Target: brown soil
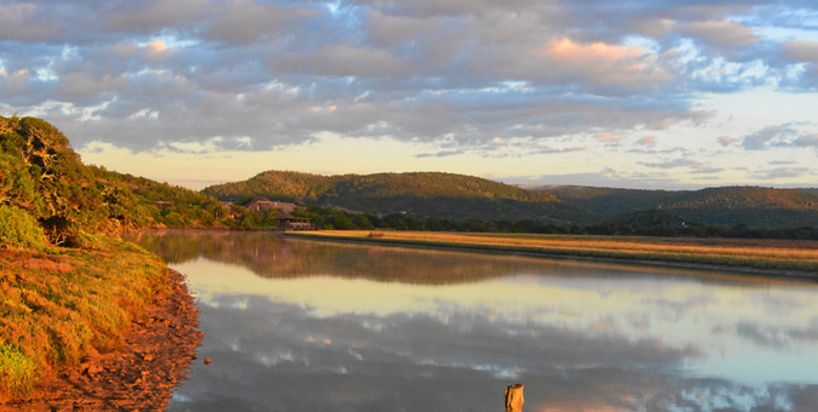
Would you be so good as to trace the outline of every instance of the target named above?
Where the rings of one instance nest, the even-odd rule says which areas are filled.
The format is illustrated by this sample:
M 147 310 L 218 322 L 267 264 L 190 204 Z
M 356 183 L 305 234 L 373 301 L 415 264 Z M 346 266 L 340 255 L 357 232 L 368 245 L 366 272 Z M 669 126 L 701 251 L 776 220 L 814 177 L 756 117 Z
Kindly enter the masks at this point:
M 182 384 L 193 360 L 197 358 L 195 349 L 201 344 L 202 334 L 198 329 L 198 312 L 189 293 L 182 274 L 171 270 L 168 281 L 170 285 L 168 292 L 157 297 L 157 302 L 149 307 L 145 316 L 132 322 L 123 340 L 123 345 L 112 352 L 101 354 L 92 350 L 78 368 L 74 368 L 41 382 L 30 398 L 21 402 L 0 404 L 0 411 L 161 411 L 168 405 L 173 387 Z

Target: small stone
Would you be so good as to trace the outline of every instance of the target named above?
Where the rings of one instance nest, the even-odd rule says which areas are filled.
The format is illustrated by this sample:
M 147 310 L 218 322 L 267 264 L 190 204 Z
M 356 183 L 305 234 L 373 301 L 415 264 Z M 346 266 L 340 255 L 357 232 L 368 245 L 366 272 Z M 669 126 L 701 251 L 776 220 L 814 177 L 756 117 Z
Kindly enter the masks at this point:
M 100 365 L 89 364 L 85 370 L 88 376 L 93 376 L 103 371 L 103 369 Z

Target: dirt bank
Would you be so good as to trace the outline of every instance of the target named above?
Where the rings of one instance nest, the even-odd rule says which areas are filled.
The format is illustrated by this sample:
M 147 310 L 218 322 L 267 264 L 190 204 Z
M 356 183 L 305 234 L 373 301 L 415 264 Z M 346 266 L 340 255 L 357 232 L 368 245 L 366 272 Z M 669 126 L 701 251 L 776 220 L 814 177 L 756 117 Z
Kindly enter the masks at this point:
M 171 270 L 168 281 L 171 285 L 167 293 L 157 296 L 157 301 L 149 307 L 145 316 L 131 323 L 126 333 L 123 345 L 115 351 L 102 354 L 92 351 L 79 367 L 51 377 L 40 384 L 29 399 L 15 403 L 0 404 L 1 411 L 161 411 L 168 405 L 172 389 L 182 383 L 192 362 L 197 358 L 195 349 L 201 344 L 202 334 L 198 329 L 198 312 L 189 293 L 182 274 Z

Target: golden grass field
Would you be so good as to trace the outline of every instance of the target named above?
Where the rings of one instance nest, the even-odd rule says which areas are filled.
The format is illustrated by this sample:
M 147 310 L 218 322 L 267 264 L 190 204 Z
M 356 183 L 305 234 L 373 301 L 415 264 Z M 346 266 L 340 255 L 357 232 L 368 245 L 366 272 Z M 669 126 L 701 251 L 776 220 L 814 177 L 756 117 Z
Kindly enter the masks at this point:
M 818 275 L 818 241 L 807 241 L 746 239 L 620 237 L 576 235 L 496 234 L 482 233 L 405 232 L 393 231 L 317 231 L 313 232 L 299 232 L 297 236 L 332 239 L 361 240 L 382 243 L 451 247 L 459 247 L 469 249 L 528 253 L 549 256 L 570 256 L 661 263 L 709 265 L 722 266 L 728 269 L 765 270 L 771 272 L 795 272 L 803 276 Z

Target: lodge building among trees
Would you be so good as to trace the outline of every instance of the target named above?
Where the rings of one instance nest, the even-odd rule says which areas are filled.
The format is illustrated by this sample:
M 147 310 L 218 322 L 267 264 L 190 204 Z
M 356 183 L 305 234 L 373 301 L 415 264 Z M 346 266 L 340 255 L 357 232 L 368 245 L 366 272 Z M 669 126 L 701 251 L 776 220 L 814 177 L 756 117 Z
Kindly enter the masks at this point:
M 248 211 L 260 214 L 264 214 L 271 213 L 274 209 L 277 214 L 278 228 L 283 231 L 292 230 L 313 230 L 316 229 L 310 219 L 302 217 L 296 217 L 291 214 L 294 212 L 307 212 L 306 206 L 300 206 L 292 203 L 272 201 L 263 196 L 259 196 L 249 203 L 246 207 Z

